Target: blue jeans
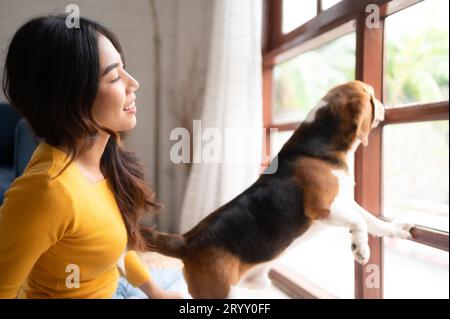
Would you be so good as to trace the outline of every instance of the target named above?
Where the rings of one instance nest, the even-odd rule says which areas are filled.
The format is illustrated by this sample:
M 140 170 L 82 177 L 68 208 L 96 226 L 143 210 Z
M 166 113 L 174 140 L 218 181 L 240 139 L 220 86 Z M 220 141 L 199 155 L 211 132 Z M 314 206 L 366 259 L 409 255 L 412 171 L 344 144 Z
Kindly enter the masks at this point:
M 181 269 L 154 269 L 150 271 L 152 279 L 155 283 L 157 285 L 163 289 L 172 291 L 176 291 L 180 292 L 187 298 L 191 298 L 188 293 L 187 286 L 182 273 Z M 119 280 L 117 290 L 111 299 L 147 299 L 149 298 L 143 291 L 138 288 L 131 285 L 124 277 L 120 277 Z

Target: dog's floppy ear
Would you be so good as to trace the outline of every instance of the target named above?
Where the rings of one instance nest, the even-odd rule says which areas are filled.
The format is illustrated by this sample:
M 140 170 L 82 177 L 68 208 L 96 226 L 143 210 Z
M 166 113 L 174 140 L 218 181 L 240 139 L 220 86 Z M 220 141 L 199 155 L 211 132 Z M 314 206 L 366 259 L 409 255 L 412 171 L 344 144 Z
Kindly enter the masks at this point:
M 357 132 L 357 136 L 361 141 L 364 146 L 367 146 L 368 144 L 368 139 L 370 131 L 367 131 L 362 125 L 358 128 Z
M 356 127 L 356 137 L 361 140 L 362 144 L 367 147 L 368 141 L 371 128 L 372 112 L 371 102 L 368 95 L 364 94 L 363 96 L 353 98 L 351 101 L 351 105 L 354 113 L 353 122 L 354 120 L 354 127 Z

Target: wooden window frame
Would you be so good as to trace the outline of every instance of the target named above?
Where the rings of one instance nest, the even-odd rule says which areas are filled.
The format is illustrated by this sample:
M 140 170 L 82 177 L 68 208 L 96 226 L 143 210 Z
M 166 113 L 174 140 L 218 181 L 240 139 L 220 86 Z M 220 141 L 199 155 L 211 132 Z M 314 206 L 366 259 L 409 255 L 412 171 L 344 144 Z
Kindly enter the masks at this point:
M 336 37 L 333 31 L 344 25 L 354 21 L 356 36 L 356 64 L 355 77 L 373 86 L 377 97 L 383 101 L 384 59 L 384 22 L 385 18 L 424 0 L 343 0 L 327 10 L 322 11 L 322 0 L 317 0 L 318 15 L 314 18 L 286 34 L 281 33 L 282 19 L 282 0 L 264 0 L 263 43 L 263 123 L 266 130 L 264 141 L 263 154 L 270 154 L 270 127 L 280 131 L 295 130 L 300 122 L 278 124 L 272 123 L 273 79 L 272 72 L 274 66 L 304 51 L 304 47 L 314 47 L 320 43 L 326 42 L 327 34 Z M 355 200 L 378 218 L 384 219 L 382 215 L 382 128 L 387 125 L 449 119 L 449 101 L 428 104 L 416 104 L 399 108 L 386 109 L 385 120 L 380 127 L 371 132 L 369 146 L 359 148 L 355 156 Z M 271 270 L 270 276 L 276 285 L 294 298 L 331 298 L 335 297 L 280 265 Z M 369 270 L 355 262 L 355 298 L 383 298 L 383 239 L 369 236 L 369 243 L 371 250 L 371 257 L 369 263 L 378 265 L 381 275 L 379 288 L 368 288 L 364 283 Z M 449 233 L 417 225 L 412 231 L 414 237 L 411 241 L 447 251 L 449 247 Z M 379 5 L 381 17 L 381 28 L 368 28 L 365 23 L 367 15 L 365 9 L 368 4 Z

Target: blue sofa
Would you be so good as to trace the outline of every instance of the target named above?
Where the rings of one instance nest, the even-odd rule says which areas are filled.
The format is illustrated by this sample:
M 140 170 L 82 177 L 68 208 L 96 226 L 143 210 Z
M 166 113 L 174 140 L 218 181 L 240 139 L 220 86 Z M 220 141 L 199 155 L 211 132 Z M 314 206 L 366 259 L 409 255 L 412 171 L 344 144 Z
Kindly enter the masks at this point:
M 3 203 L 4 195 L 13 180 L 22 174 L 31 157 L 32 154 L 38 143 L 38 141 L 34 136 L 25 119 L 21 118 L 20 114 L 16 111 L 7 103 L 0 103 L 0 205 Z

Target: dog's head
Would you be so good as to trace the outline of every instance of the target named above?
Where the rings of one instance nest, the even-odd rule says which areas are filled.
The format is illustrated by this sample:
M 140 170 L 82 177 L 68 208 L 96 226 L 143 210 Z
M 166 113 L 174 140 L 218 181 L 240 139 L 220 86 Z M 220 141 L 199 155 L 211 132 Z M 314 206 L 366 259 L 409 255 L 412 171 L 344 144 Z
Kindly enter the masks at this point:
M 385 112 L 383 104 L 375 97 L 373 88 L 365 83 L 360 81 L 351 81 L 351 82 L 338 86 L 330 90 L 323 99 L 331 111 L 335 113 L 336 117 L 339 118 L 341 132 L 349 133 L 359 139 L 365 147 L 368 143 L 368 139 L 370 131 L 383 121 Z

